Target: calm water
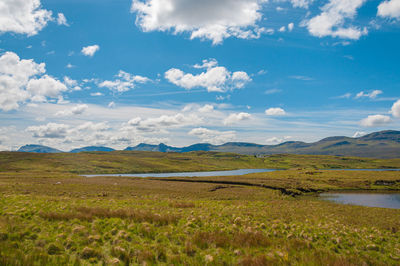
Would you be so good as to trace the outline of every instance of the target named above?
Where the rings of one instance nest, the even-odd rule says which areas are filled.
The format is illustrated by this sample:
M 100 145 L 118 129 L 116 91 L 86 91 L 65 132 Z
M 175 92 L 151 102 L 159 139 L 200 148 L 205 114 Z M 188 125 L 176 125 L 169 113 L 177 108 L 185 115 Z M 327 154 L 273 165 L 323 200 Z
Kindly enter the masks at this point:
M 143 177 L 141 178 L 148 177 L 204 177 L 221 176 L 242 175 L 254 173 L 270 172 L 277 171 L 277 169 L 238 169 L 240 170 L 218 171 L 196 172 L 186 172 L 164 173 L 153 173 L 131 174 L 107 174 L 85 175 L 82 176 L 89 177 L 103 176 L 107 176 L 136 177 Z M 357 171 L 400 171 L 400 169 L 322 169 L 325 170 L 336 170 Z
M 148 177 L 202 177 L 221 176 L 242 175 L 254 173 L 259 173 L 276 171 L 276 169 L 238 169 L 240 170 L 220 171 L 197 172 L 187 172 L 165 173 L 158 173 L 136 174 L 109 174 L 87 175 L 83 175 L 86 177 L 107 176 L 111 176 L 116 177 L 114 176 L 129 177 L 143 177 L 141 178 Z
M 364 206 L 373 207 L 378 207 L 387 208 L 400 209 L 400 193 L 322 193 L 320 196 L 325 199 L 331 201 L 338 203 Z

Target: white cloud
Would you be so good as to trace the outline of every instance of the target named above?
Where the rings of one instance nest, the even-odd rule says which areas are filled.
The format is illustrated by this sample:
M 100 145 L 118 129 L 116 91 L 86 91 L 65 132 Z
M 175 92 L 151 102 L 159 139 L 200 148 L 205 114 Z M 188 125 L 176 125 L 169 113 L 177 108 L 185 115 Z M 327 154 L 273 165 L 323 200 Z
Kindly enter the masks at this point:
M 112 101 L 108 104 L 108 108 L 115 108 L 116 105 L 114 101 Z
M 78 131 L 104 131 L 109 129 L 110 128 L 106 122 L 95 123 L 90 121 L 88 122 L 87 122 L 78 126 L 73 130 Z
M 354 138 L 358 138 L 363 136 L 367 134 L 366 132 L 361 131 L 357 131 L 357 133 L 356 131 L 352 137 Z
M 65 76 L 64 79 L 64 84 L 65 84 L 70 88 L 75 91 L 77 91 L 81 90 L 81 87 L 79 85 L 77 81 L 72 79 L 67 76 Z
M 38 138 L 64 138 L 67 134 L 70 127 L 68 125 L 62 124 L 53 123 L 49 123 L 45 125 L 35 126 L 31 126 L 27 128 L 28 132 L 32 133 L 33 137 Z
M 257 25 L 257 22 L 261 20 L 262 16 L 261 10 L 263 2 L 268 2 L 265 0 L 217 0 L 219 1 L 209 0 L 198 1 L 196 0 L 188 0 L 184 1 L 180 0 L 132 0 L 131 12 L 137 12 L 136 23 L 144 32 L 157 31 L 171 31 L 175 34 L 186 32 L 190 33 L 192 39 L 197 38 L 210 40 L 215 44 L 220 44 L 225 38 L 234 37 L 245 39 L 258 38 L 265 29 Z
M 104 131 L 110 128 L 107 124 L 106 122 L 94 123 L 90 121 L 78 126 L 73 130 L 78 131 Z
M 345 94 L 335 97 L 337 99 L 347 99 L 351 98 L 352 94 L 350 93 L 345 93 Z
M 209 104 L 205 104 L 205 105 L 197 110 L 201 113 L 208 113 L 213 111 L 214 110 L 214 106 Z
M 383 126 L 391 122 L 391 118 L 389 116 L 381 115 L 371 115 L 366 118 L 360 121 L 360 124 L 365 127 L 376 127 Z
M 373 91 L 369 93 L 365 93 L 364 91 L 359 92 L 355 97 L 356 99 L 365 98 L 375 99 L 377 96 L 383 93 L 383 91 L 379 90 L 373 90 Z
M 0 4 L 0 32 L 12 32 L 20 34 L 26 34 L 29 36 L 35 35 L 46 26 L 48 22 L 52 20 L 52 12 L 41 8 L 40 0 L 2 0 Z
M 103 96 L 104 94 L 100 92 L 93 92 L 95 93 L 90 93 L 91 96 Z
M 400 100 L 397 100 L 393 105 L 391 109 L 391 113 L 394 117 L 399 118 L 400 118 Z
M 366 28 L 362 29 L 352 26 L 345 27 L 346 20 L 351 20 L 357 15 L 357 11 L 367 0 L 331 0 L 321 8 L 322 12 L 320 15 L 316 16 L 305 22 L 306 25 L 311 35 L 319 37 L 324 37 L 328 36 L 341 38 L 346 39 L 358 40 L 362 35 L 366 35 L 368 33 Z
M 314 78 L 306 76 L 299 75 L 296 75 L 288 77 L 290 78 L 300 80 L 306 81 L 310 81 L 314 80 Z
M 57 20 L 57 24 L 60 25 L 69 26 L 69 25 L 65 16 L 63 13 L 58 13 Z
M 107 81 L 107 80 L 102 82 L 97 86 L 101 87 L 105 87 L 111 90 L 119 92 L 124 92 L 129 91 L 129 90 L 134 88 L 138 83 L 142 84 L 151 81 L 149 78 L 137 75 L 134 75 L 120 70 L 118 74 L 116 75 L 117 79 L 113 81 Z
M 224 121 L 223 120 L 224 125 L 229 125 L 237 123 L 243 121 L 248 120 L 252 117 L 251 116 L 249 113 L 241 112 L 239 113 L 230 114 Z
M 170 82 L 176 85 L 184 88 L 188 90 L 197 87 L 201 87 L 205 88 L 210 92 L 226 92 L 226 91 L 244 87 L 251 79 L 247 73 L 242 71 L 232 72 L 228 71 L 225 67 L 219 66 L 215 58 L 210 60 L 203 60 L 203 65 L 195 65 L 195 68 L 206 68 L 206 71 L 196 75 L 188 73 L 186 74 L 181 70 L 174 68 L 168 70 L 165 74 L 165 78 Z
M 275 89 L 269 89 L 264 92 L 267 96 L 268 95 L 279 93 L 283 91 L 282 90 L 274 88 Z
M 304 8 L 308 9 L 309 5 L 315 0 L 290 0 L 291 4 L 292 2 L 293 7 L 300 8 Z
M 283 138 L 275 137 L 268 138 L 266 141 L 266 144 L 270 145 L 274 145 L 282 143 L 292 138 L 291 136 L 284 136 Z
M 65 67 L 70 69 L 75 67 L 75 66 L 69 63 L 66 65 L 67 66 Z
M 285 32 L 286 31 L 286 27 L 285 26 L 281 26 L 283 27 L 280 27 L 278 31 L 281 32 Z
M 377 11 L 378 16 L 385 17 L 395 18 L 399 19 L 400 17 L 400 0 L 389 0 L 387 1 L 383 1 L 378 7 L 378 13 Z
M 286 113 L 284 109 L 278 107 L 276 108 L 270 108 L 266 110 L 265 109 L 265 114 L 269 116 L 281 116 L 286 115 Z
M 287 29 L 288 27 L 288 31 L 291 32 L 294 28 L 294 23 L 289 23 Z
M 46 72 L 44 63 L 37 64 L 31 58 L 30 60 L 20 59 L 18 55 L 12 52 L 5 52 L 0 58 L 0 109 L 6 111 L 18 109 L 19 105 L 29 100 L 34 101 L 45 101 L 49 98 L 58 98 L 62 92 L 67 90 L 67 88 L 64 84 L 50 76 L 46 75 L 42 75 Z
M 261 71 L 260 69 L 257 73 L 257 75 L 264 75 L 268 73 L 268 71 L 263 69 Z
M 194 128 L 187 134 L 195 136 L 199 138 L 204 142 L 210 143 L 216 145 L 226 143 L 226 142 L 234 140 L 236 138 L 236 134 L 235 131 L 224 131 L 212 130 L 205 128 Z
M 136 130 L 141 132 L 156 133 L 161 132 L 165 132 L 165 128 L 177 127 L 181 127 L 198 123 L 202 122 L 200 118 L 194 115 L 185 115 L 178 113 L 174 115 L 162 115 L 158 117 L 155 117 L 144 119 L 140 117 L 136 117 L 129 120 L 127 124 L 128 128 L 124 128 L 129 130 L 129 126 Z
M 48 75 L 44 75 L 38 79 L 33 79 L 29 80 L 29 81 L 26 88 L 28 92 L 32 95 L 31 100 L 35 102 L 45 102 L 47 98 L 47 97 L 54 98 L 58 98 L 58 97 L 61 93 L 62 92 L 67 91 L 67 87 L 61 82 Z
M 68 109 L 60 111 L 55 114 L 57 116 L 61 116 L 78 115 L 82 114 L 88 109 L 88 105 L 84 104 L 80 104 Z
M 92 46 L 87 46 L 82 48 L 81 52 L 86 56 L 88 56 L 93 57 L 95 53 L 99 50 L 100 50 L 100 46 L 98 45 L 90 45 Z
M 197 69 L 201 69 L 203 68 L 207 69 L 212 68 L 218 66 L 218 63 L 216 59 L 212 58 L 208 60 L 204 60 L 203 59 L 202 64 L 195 64 L 193 67 Z

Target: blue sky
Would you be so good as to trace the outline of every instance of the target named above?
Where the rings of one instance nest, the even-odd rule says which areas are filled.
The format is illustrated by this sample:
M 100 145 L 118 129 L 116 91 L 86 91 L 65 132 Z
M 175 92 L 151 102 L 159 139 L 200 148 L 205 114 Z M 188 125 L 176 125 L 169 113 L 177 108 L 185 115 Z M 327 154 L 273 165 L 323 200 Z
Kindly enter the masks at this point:
M 264 144 L 275 144 L 290 140 L 315 141 L 324 137 L 336 135 L 356 136 L 384 129 L 399 129 L 400 123 L 400 33 L 400 0 L 379 1 L 351 0 L 268 0 L 206 1 L 184 0 L 120 0 L 116 1 L 60 0 L 4 0 L 0 10 L 0 142 L 1 150 L 12 150 L 28 143 L 38 143 L 66 150 L 89 145 L 104 145 L 120 149 L 143 142 L 156 144 L 162 142 L 179 147 L 199 142 L 219 144 L 229 141 L 243 141 Z

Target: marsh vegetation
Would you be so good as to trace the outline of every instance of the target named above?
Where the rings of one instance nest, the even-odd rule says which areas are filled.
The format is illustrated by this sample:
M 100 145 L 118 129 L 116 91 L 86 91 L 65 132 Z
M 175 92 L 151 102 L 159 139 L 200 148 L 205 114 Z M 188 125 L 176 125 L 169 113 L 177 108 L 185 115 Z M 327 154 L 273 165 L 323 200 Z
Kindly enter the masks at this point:
M 42 155 L 14 158 L 9 154 L 1 154 L 0 193 L 0 265 L 104 265 L 152 264 L 177 265 L 224 265 L 398 265 L 400 261 L 400 210 L 335 204 L 315 197 L 315 192 L 349 190 L 396 191 L 400 189 L 399 172 L 332 171 L 315 169 L 320 168 L 356 167 L 365 168 L 390 167 L 399 169 L 399 160 L 375 160 L 351 158 L 288 156 L 261 158 L 263 162 L 257 162 L 259 158 L 203 153 L 196 155 L 165 154 L 157 163 L 152 162 L 159 154 L 145 153 L 151 159 L 140 159 L 140 172 L 158 164 L 157 172 L 168 171 L 172 169 L 197 170 L 203 162 L 205 170 L 243 168 L 243 163 L 252 168 L 259 163 L 261 168 L 269 168 L 274 164 L 289 170 L 240 176 L 181 178 L 144 178 L 106 177 L 87 178 L 81 177 L 75 172 L 91 173 L 99 171 L 102 159 L 87 153 L 81 156 L 88 162 Z M 109 161 L 119 167 L 109 168 L 109 172 L 132 169 L 132 155 L 124 156 L 118 153 L 119 159 L 110 157 Z M 221 165 L 211 163 L 216 156 L 222 156 Z M 290 192 L 284 194 L 280 189 Z M 190 165 L 193 160 L 198 164 Z

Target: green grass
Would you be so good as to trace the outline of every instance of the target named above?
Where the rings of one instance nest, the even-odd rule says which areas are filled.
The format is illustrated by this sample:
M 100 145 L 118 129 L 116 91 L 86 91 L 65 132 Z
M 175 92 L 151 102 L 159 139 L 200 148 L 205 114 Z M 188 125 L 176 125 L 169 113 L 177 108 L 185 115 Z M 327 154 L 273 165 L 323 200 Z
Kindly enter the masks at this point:
M 336 168 L 400 168 L 400 159 L 373 159 L 350 157 L 303 155 L 272 155 L 259 158 L 253 156 L 211 152 L 169 153 L 147 152 L 138 152 L 117 151 L 113 152 L 87 152 L 75 154 L 64 153 L 52 154 L 19 153 L 15 152 L 0 152 L 0 172 L 27 173 L 38 173 L 42 174 L 49 173 L 89 174 L 132 173 L 167 172 L 198 171 L 227 170 L 245 168 L 280 168 L 278 169 L 299 168 L 329 169 Z
M 306 191 L 349 190 L 399 190 L 399 172 L 326 171 L 314 170 L 318 168 L 344 167 L 353 168 L 397 167 L 398 160 L 376 160 L 322 156 L 306 156 L 284 155 L 261 158 L 212 153 L 186 154 L 134 153 L 118 153 L 108 158 L 102 153 L 86 153 L 76 157 L 76 161 L 68 155 L 44 155 L 0 153 L 0 265 L 143 265 L 290 265 L 398 265 L 400 261 L 400 210 L 344 205 L 323 201 Z M 131 169 L 166 171 L 180 167 L 184 170 L 208 170 L 253 167 L 259 164 L 267 168 L 278 166 L 289 170 L 241 176 L 164 180 L 133 178 L 111 177 L 84 178 L 77 176 L 76 172 L 102 171 L 101 162 L 107 161 L 119 168 L 108 168 L 110 172 Z M 275 189 L 267 189 L 266 186 L 298 192 L 296 197 L 286 195 Z

